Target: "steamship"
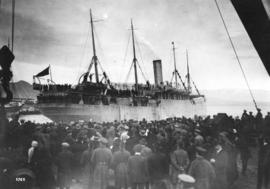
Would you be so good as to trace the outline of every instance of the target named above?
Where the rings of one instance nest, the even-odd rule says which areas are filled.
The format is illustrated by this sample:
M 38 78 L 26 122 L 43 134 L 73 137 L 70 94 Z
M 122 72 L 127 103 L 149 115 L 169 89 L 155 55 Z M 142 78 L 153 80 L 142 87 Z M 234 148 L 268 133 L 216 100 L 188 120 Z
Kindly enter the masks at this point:
M 184 82 L 176 68 L 175 53 L 174 43 L 172 41 L 174 60 L 174 65 L 173 78 L 174 82 L 168 83 L 163 82 L 162 65 L 161 60 L 153 60 L 153 67 L 155 84 L 150 84 L 147 80 L 146 84 L 138 83 L 138 78 L 137 69 L 139 65 L 136 54 L 135 38 L 132 20 L 131 24 L 133 55 L 132 66 L 134 70 L 135 83 L 130 85 L 124 83 L 120 84 L 111 82 L 106 73 L 100 66 L 100 63 L 96 53 L 95 43 L 94 28 L 92 14 L 90 9 L 90 16 L 91 32 L 93 51 L 93 56 L 87 71 L 80 77 L 77 86 L 65 85 L 59 85 L 52 82 L 45 84 L 41 84 L 40 78 L 50 73 L 50 67 L 49 67 L 33 77 L 34 81 L 33 86 L 34 90 L 41 91 L 37 97 L 37 102 L 36 107 L 46 116 L 55 121 L 63 121 L 65 122 L 83 120 L 87 121 L 106 122 L 125 120 L 156 120 L 165 119 L 171 117 L 192 117 L 195 115 L 206 115 L 205 96 L 200 93 L 195 84 L 191 79 L 189 72 L 188 60 L 187 63 L 187 70 L 186 81 Z M 102 78 L 98 73 L 102 69 Z

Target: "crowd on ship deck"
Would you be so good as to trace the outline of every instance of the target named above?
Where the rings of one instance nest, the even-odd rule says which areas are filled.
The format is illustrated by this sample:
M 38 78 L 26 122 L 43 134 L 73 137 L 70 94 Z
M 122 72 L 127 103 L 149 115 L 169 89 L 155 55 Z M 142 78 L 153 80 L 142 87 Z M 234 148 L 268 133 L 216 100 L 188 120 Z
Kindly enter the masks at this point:
M 69 84 L 40 84 L 34 83 L 33 86 L 34 89 L 36 89 L 40 90 L 45 91 L 45 92 L 54 90 L 60 92 L 64 92 L 71 89 L 73 87 Z
M 8 122 L 6 141 L 1 145 L 0 162 L 0 185 L 6 188 L 15 188 L 19 185 L 21 189 L 23 184 L 14 181 L 14 173 L 16 178 L 23 174 L 30 180 L 23 187 L 28 188 L 52 189 L 57 188 L 70 188 L 72 182 L 81 182 L 82 175 L 87 175 L 88 180 L 88 188 L 99 189 L 117 188 L 146 189 L 174 189 L 178 188 L 211 189 L 230 189 L 240 174 L 246 175 L 248 162 L 251 157 L 251 147 L 262 143 L 261 152 L 260 171 L 261 185 L 267 188 L 269 179 L 270 141 L 270 112 L 264 118 L 259 110 L 256 116 L 244 111 L 242 118 L 234 118 L 221 113 L 213 117 L 197 117 L 193 119 L 183 118 L 171 118 L 164 120 L 150 122 L 145 120 L 139 121 L 132 120 L 108 123 L 100 123 L 80 121 L 76 122 L 64 123 L 37 124 L 29 122 L 18 123 L 16 119 Z M 184 174 L 193 177 L 196 183 L 192 183 L 178 176 Z M 12 153 L 16 150 L 16 156 L 9 157 L 4 155 L 3 148 Z M 240 154 L 241 164 L 242 164 L 241 173 L 238 173 L 237 164 L 237 158 Z M 22 171 L 13 171 L 13 177 L 8 176 L 12 171 L 21 168 L 27 168 Z
M 40 84 L 34 83 L 33 85 L 34 89 L 42 90 L 42 91 L 46 92 L 50 91 L 65 92 L 76 87 L 69 84 Z M 130 96 L 130 94 L 134 94 L 136 93 L 135 89 L 135 85 L 128 84 L 124 84 L 112 83 L 109 88 L 114 89 L 110 91 L 113 92 L 117 92 L 118 95 L 123 96 Z M 158 90 L 165 91 L 174 89 L 172 83 L 166 81 L 165 83 L 161 82 L 160 84 L 156 85 L 150 84 L 149 80 L 148 82 L 147 80 L 146 84 L 138 84 L 138 89 L 141 90 L 145 91 L 154 90 Z

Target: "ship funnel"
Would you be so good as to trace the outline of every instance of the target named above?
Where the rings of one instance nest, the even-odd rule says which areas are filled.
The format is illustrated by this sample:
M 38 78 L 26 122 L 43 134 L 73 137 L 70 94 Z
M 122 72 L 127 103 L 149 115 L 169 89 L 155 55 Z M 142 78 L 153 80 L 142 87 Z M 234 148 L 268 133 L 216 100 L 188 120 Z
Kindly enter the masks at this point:
M 153 61 L 154 75 L 155 85 L 161 85 L 159 84 L 163 83 L 163 79 L 162 68 L 162 64 L 161 60 L 155 60 Z

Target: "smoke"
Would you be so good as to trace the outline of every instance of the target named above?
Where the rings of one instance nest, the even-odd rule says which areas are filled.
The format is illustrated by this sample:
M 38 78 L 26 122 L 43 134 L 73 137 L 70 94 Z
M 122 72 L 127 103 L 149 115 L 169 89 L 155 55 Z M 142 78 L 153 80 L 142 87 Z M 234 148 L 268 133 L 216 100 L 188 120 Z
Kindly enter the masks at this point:
M 146 39 L 143 35 L 138 32 L 136 32 L 136 35 L 138 43 L 142 44 L 144 48 L 140 50 L 144 51 L 140 53 L 142 53 L 147 55 L 147 57 L 154 59 L 159 59 L 159 57 L 155 52 L 154 48 L 151 42 Z

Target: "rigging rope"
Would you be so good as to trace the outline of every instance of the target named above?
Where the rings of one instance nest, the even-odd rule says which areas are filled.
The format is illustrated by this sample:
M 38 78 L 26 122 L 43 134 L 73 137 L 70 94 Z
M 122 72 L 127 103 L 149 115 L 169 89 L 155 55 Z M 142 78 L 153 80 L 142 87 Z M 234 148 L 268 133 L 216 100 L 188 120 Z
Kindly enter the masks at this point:
M 144 65 L 144 64 L 143 60 L 142 55 L 139 44 L 136 38 L 135 37 L 135 42 L 137 45 L 138 49 L 142 64 Z M 143 77 L 144 77 L 144 78 L 146 82 L 148 77 L 146 77 L 139 63 L 137 62 Z
M 106 72 L 104 70 L 99 60 L 98 58 L 97 61 L 100 66 L 101 72 L 102 70 L 102 74 L 99 75 L 103 75 L 104 72 L 105 74 L 106 73 L 107 77 L 108 78 L 109 78 Z
M 198 95 L 201 95 L 195 83 L 192 79 L 190 79 L 192 82 Z
M 187 89 L 184 82 L 183 81 L 181 76 L 177 70 L 176 69 L 176 74 L 177 74 L 185 90 L 186 92 L 187 90 Z
M 106 59 L 105 58 L 104 52 L 99 39 L 98 34 L 95 29 L 96 28 L 93 28 L 95 36 L 96 41 L 99 48 L 100 48 L 100 51 L 102 58 Z
M 123 66 L 125 64 L 128 51 L 128 49 L 131 37 L 131 34 L 129 34 L 128 41 L 126 48 L 126 49 L 123 61 Z
M 238 55 L 237 53 L 234 45 L 230 35 L 226 24 L 221 11 L 219 6 L 217 0 L 214 0 L 216 4 L 217 8 L 221 18 L 227 34 L 231 45 L 235 54 L 237 61 L 239 65 L 244 78 L 247 86 L 249 90 L 249 92 L 251 96 L 256 109 L 258 109 L 258 107 L 256 103 L 255 99 L 252 92 L 247 79 L 242 66 Z
M 80 70 L 79 70 L 81 67 L 83 59 L 85 55 L 86 46 L 88 42 L 90 34 L 90 25 L 89 25 L 86 38 L 85 42 L 83 46 L 83 50 L 80 58 L 78 70 L 77 68 L 78 75 L 77 73 L 77 81 L 80 76 Z
M 105 57 L 104 52 L 102 47 L 98 36 L 96 30 L 95 32 L 95 28 L 93 29 L 95 34 L 97 43 L 100 49 L 102 56 L 102 58 L 103 56 L 105 60 Z M 105 74 L 106 73 L 108 80 L 109 78 L 108 74 L 104 71 L 104 70 L 102 66 L 100 61 L 98 60 L 100 59 L 97 59 L 98 65 L 99 65 L 102 72 L 103 73 L 101 74 L 99 75 L 103 75 L 104 72 Z
M 137 64 L 142 74 L 142 75 L 146 82 L 147 82 L 147 78 L 145 76 L 139 63 Z
M 132 61 L 130 68 L 125 80 L 125 82 L 126 84 L 128 79 L 133 66 L 134 62 Z
M 170 82 L 171 84 L 173 82 L 174 72 L 173 70 L 172 75 Z
M 129 43 L 130 43 L 131 35 L 129 31 L 128 42 L 126 48 L 124 57 L 122 66 L 123 68 L 125 64 L 128 51 Z M 122 79 L 121 78 L 121 80 L 122 80 Z

